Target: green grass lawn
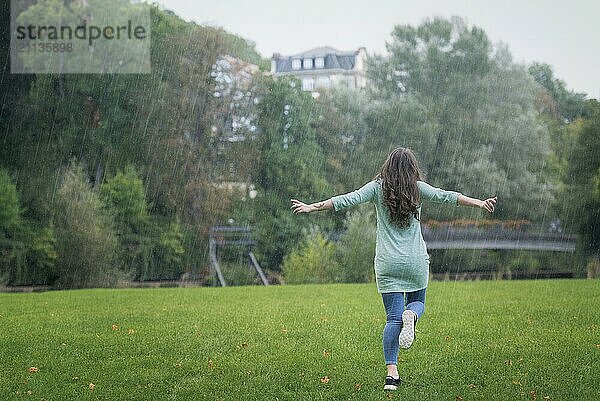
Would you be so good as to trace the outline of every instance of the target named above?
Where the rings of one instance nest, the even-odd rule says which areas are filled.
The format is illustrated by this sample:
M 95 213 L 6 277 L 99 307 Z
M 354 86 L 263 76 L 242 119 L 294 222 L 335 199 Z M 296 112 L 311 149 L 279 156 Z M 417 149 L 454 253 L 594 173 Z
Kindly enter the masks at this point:
M 411 350 L 401 352 L 399 370 L 406 383 L 391 395 L 382 391 L 385 372 L 381 347 L 381 335 L 385 319 L 382 303 L 374 285 L 331 285 L 168 289 L 90 290 L 21 294 L 0 294 L 0 400 L 229 400 L 532 400 L 600 400 L 600 280 L 559 280 L 551 281 L 432 282 L 427 293 L 427 311 L 417 328 L 417 338 Z

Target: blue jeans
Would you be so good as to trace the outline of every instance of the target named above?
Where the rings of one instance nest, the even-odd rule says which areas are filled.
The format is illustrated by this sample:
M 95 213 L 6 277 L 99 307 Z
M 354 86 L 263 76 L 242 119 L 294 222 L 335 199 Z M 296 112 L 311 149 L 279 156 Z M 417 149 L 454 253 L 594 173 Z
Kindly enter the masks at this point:
M 383 302 L 386 312 L 386 324 L 383 333 L 383 350 L 386 365 L 391 364 L 396 365 L 399 351 L 399 336 L 402 326 L 402 313 L 404 312 L 406 303 L 406 309 L 413 311 L 419 319 L 423 315 L 425 308 L 425 301 L 426 289 L 413 292 L 398 292 L 382 293 Z

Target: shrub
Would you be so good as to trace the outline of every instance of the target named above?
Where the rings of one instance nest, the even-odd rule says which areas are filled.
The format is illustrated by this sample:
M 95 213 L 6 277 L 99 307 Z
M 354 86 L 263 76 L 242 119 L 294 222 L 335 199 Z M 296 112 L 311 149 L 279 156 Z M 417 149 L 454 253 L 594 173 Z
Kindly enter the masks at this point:
M 19 225 L 21 212 L 16 188 L 9 174 L 4 170 L 0 168 L 0 264 L 0 282 L 5 283 L 10 283 L 14 275 L 14 267 L 16 259 L 16 253 L 18 245 L 14 238 L 15 228 Z
M 116 225 L 123 231 L 136 232 L 142 231 L 148 219 L 146 196 L 143 183 L 133 166 L 127 166 L 123 172 L 119 172 L 113 177 L 107 180 L 102 184 L 100 193 L 103 201 L 110 210 L 114 216 Z
M 115 176 L 108 179 L 101 186 L 100 195 L 106 211 L 112 216 L 117 236 L 119 257 L 123 270 L 130 279 L 141 280 L 151 270 L 153 246 L 156 241 L 153 240 L 153 232 L 148 215 L 146 199 L 143 183 L 132 166 L 127 166 L 123 172 L 118 172 Z
M 158 241 L 154 247 L 153 258 L 153 274 L 149 277 L 144 277 L 144 279 L 176 279 L 180 277 L 183 272 L 183 258 L 185 251 L 183 244 L 184 235 L 179 220 L 170 223 L 165 227 L 159 227 Z
M 53 223 L 45 227 L 27 226 L 27 232 L 26 251 L 25 258 L 26 268 L 23 275 L 15 279 L 15 285 L 52 285 L 57 278 L 56 263 L 58 256 L 56 249 L 57 241 Z
M 372 207 L 359 207 L 348 214 L 345 221 L 346 231 L 341 237 L 336 246 L 336 257 L 340 265 L 339 275 L 342 282 L 349 282 L 356 283 L 373 281 L 374 277 L 374 262 L 376 231 L 376 224 Z
M 19 204 L 19 200 L 16 187 L 7 171 L 0 169 L 0 230 L 6 237 L 13 237 L 15 232 L 21 224 L 21 209 Z
M 300 247 L 289 254 L 284 259 L 282 269 L 285 282 L 292 284 L 307 283 L 324 283 L 336 281 L 341 281 L 341 278 L 335 275 L 339 272 L 339 266 L 335 258 L 335 245 L 327 240 L 323 235 L 318 228 L 312 228 L 310 233 L 306 237 Z
M 19 238 L 23 229 L 23 222 L 21 216 L 21 209 L 16 187 L 7 171 L 0 169 L 0 283 L 11 285 L 18 281 L 18 277 L 26 276 L 26 270 L 27 266 L 25 262 L 26 246 Z
M 130 278 L 136 280 L 148 280 L 177 279 L 183 272 L 183 258 L 185 251 L 182 243 L 184 235 L 179 221 L 169 221 L 158 216 L 149 215 L 143 182 L 136 171 L 132 166 L 127 166 L 124 171 L 118 173 L 103 184 L 100 193 L 106 209 L 113 218 L 118 240 L 121 265 Z
M 58 258 L 57 263 L 59 267 L 57 285 L 62 288 L 103 287 L 114 285 L 122 278 L 117 263 L 117 238 L 112 224 L 112 220 L 104 208 L 98 196 L 91 188 L 85 178 L 81 167 L 73 164 L 65 172 L 63 176 L 63 182 L 58 192 L 55 208 L 55 222 L 57 241 Z
M 56 248 L 56 239 L 52 224 L 45 227 L 40 227 L 32 222 L 22 218 L 22 212 L 16 187 L 6 171 L 0 169 L 0 222 L 0 278 L 0 282 L 9 285 L 43 285 L 52 284 L 57 275 L 54 270 L 57 257 Z

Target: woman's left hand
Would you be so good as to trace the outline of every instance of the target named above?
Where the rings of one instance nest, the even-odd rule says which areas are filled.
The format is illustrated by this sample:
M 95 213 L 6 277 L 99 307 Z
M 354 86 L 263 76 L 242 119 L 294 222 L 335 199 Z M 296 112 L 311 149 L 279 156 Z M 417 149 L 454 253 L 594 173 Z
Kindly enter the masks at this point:
M 481 208 L 486 210 L 490 213 L 493 213 L 495 209 L 495 205 L 497 201 L 497 197 L 492 197 L 494 198 L 489 198 L 482 202 Z

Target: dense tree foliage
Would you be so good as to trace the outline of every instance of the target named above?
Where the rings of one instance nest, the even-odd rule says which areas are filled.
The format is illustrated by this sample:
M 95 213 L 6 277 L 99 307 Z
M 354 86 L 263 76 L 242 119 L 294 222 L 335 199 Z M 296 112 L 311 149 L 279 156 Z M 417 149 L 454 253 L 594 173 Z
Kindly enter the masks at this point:
M 32 284 L 33 266 L 26 258 L 37 253 L 25 251 L 35 245 L 39 259 L 42 243 L 51 246 L 52 228 L 56 226 L 59 272 L 73 277 L 58 277 L 50 273 L 37 283 L 70 286 L 94 285 L 95 277 L 102 286 L 109 281 L 89 273 L 83 282 L 84 271 L 100 271 L 85 268 L 83 263 L 93 250 L 82 245 L 79 249 L 91 251 L 88 255 L 75 255 L 69 241 L 99 241 L 104 256 L 116 252 L 118 270 L 135 279 L 177 278 L 185 270 L 204 270 L 203 246 L 199 246 L 208 227 L 231 212 L 223 200 L 229 195 L 215 188 L 213 183 L 222 174 L 214 167 L 219 156 L 211 149 L 210 129 L 215 117 L 214 81 L 210 74 L 219 54 L 231 54 L 255 62 L 261 59 L 250 43 L 220 29 L 185 22 L 170 12 L 160 10 L 155 6 L 150 8 L 152 31 L 151 53 L 152 69 L 151 74 L 70 74 L 24 75 L 8 74 L 9 56 L 6 40 L 0 49 L 3 62 L 2 91 L 0 165 L 12 174 L 19 195 L 21 215 L 28 222 L 20 232 L 22 241 L 11 240 L 14 247 L 7 267 L 2 270 L 3 281 L 12 284 Z M 59 197 L 65 170 L 74 160 L 81 172 L 74 175 L 92 187 L 99 203 L 68 203 L 91 211 L 88 215 L 106 215 L 115 224 L 100 225 L 101 230 L 112 230 L 113 235 L 83 237 L 63 214 L 68 191 Z M 52 13 L 57 2 L 22 2 L 24 12 L 46 8 Z M 8 1 L 2 5 L 2 28 L 9 26 Z M 80 2 L 64 1 L 65 10 L 74 13 Z M 14 279 L 19 262 L 24 269 L 23 279 Z M 78 181 L 77 191 L 86 187 Z M 53 225 L 60 218 L 61 226 Z M 16 252 L 18 244 L 23 252 Z
M 118 244 L 113 222 L 108 213 L 104 209 L 98 194 L 89 186 L 82 169 L 78 165 L 73 165 L 64 171 L 61 177 L 62 182 L 58 191 L 54 216 L 57 234 L 58 268 L 56 286 L 63 288 L 74 288 L 104 286 L 113 286 L 122 278 L 118 256 Z
M 389 56 L 373 58 L 369 72 L 374 84 L 374 96 L 382 104 L 370 117 L 371 139 L 367 147 L 372 160 L 381 161 L 392 146 L 404 145 L 414 149 L 431 184 L 479 197 L 498 195 L 500 201 L 497 213 L 500 217 L 519 216 L 531 219 L 540 218 L 545 212 L 553 191 L 552 185 L 543 174 L 544 163 L 549 154 L 548 129 L 536 119 L 534 104 L 538 87 L 527 71 L 512 62 L 510 54 L 502 45 L 494 47 L 481 29 L 467 26 L 462 20 L 455 18 L 451 20 L 436 19 L 427 21 L 418 27 L 397 26 L 388 45 Z M 447 218 L 450 211 L 441 211 Z
M 566 229 L 579 234 L 580 259 L 584 262 L 590 257 L 590 265 L 597 264 L 600 247 L 599 217 L 600 203 L 600 194 L 598 190 L 600 158 L 600 126 L 598 125 L 599 107 L 597 101 L 586 101 L 585 94 L 568 91 L 564 82 L 554 77 L 553 69 L 547 64 L 535 63 L 528 68 L 530 73 L 541 87 L 537 97 L 538 118 L 549 128 L 551 153 L 547 161 L 545 175 L 556 183 L 558 195 L 553 205 Z
M 293 78 L 276 79 L 261 72 L 241 79 L 236 60 L 269 68 L 250 42 L 220 29 L 183 21 L 171 12 L 152 6 L 151 74 L 69 74 L 9 75 L 5 61 L 0 79 L 0 253 L 0 280 L 7 285 L 47 284 L 65 287 L 112 285 L 121 280 L 178 279 L 184 272 L 205 275 L 210 271 L 207 250 L 209 226 L 228 224 L 252 226 L 260 264 L 273 274 L 285 273 L 289 281 L 364 281 L 372 279 L 373 230 L 373 214 L 365 211 L 295 215 L 290 212 L 290 198 L 313 202 L 353 190 L 373 178 L 392 148 L 403 145 L 414 149 L 430 184 L 478 197 L 497 195 L 499 200 L 496 218 L 527 219 L 543 224 L 559 213 L 564 227 L 578 230 L 587 254 L 598 254 L 599 171 L 597 142 L 600 117 L 596 103 L 566 89 L 566 84 L 554 77 L 550 66 L 538 63 L 527 67 L 514 63 L 506 47 L 491 44 L 484 31 L 457 18 L 427 20 L 419 26 L 395 26 L 385 54 L 368 59 L 369 87 L 364 92 L 332 87 L 313 97 Z M 52 14 L 55 5 L 64 4 L 73 16 L 81 1 L 20 2 L 21 9 Z M 452 208 L 426 209 L 424 218 L 483 217 L 477 210 Z M 9 60 L 7 41 L 0 43 L 0 60 Z M 2 22 L 9 22 L 7 1 L 0 8 Z
M 575 126 L 576 140 L 573 150 L 569 157 L 569 162 L 566 174 L 564 178 L 564 187 L 562 193 L 562 214 L 565 220 L 575 225 L 576 230 L 581 236 L 581 244 L 583 249 L 587 254 L 596 258 L 600 257 L 600 125 L 600 104 L 596 101 L 590 101 L 586 106 L 591 117 L 583 120 Z
M 315 131 L 310 122 L 317 118 L 318 111 L 309 93 L 301 91 L 299 83 L 295 80 L 280 79 L 275 81 L 269 78 L 262 83 L 262 90 L 259 94 L 260 102 L 258 106 L 258 122 L 261 130 L 254 146 L 260 156 L 252 170 L 252 180 L 257 185 L 258 195 L 249 206 L 252 211 L 251 221 L 246 221 L 256 227 L 258 242 L 258 254 L 266 267 L 278 271 L 285 255 L 301 238 L 301 232 L 307 221 L 314 220 L 316 216 L 309 216 L 303 224 L 289 212 L 290 199 L 296 197 L 302 199 L 318 199 L 327 196 L 327 183 L 323 173 L 324 151 L 317 142 Z

